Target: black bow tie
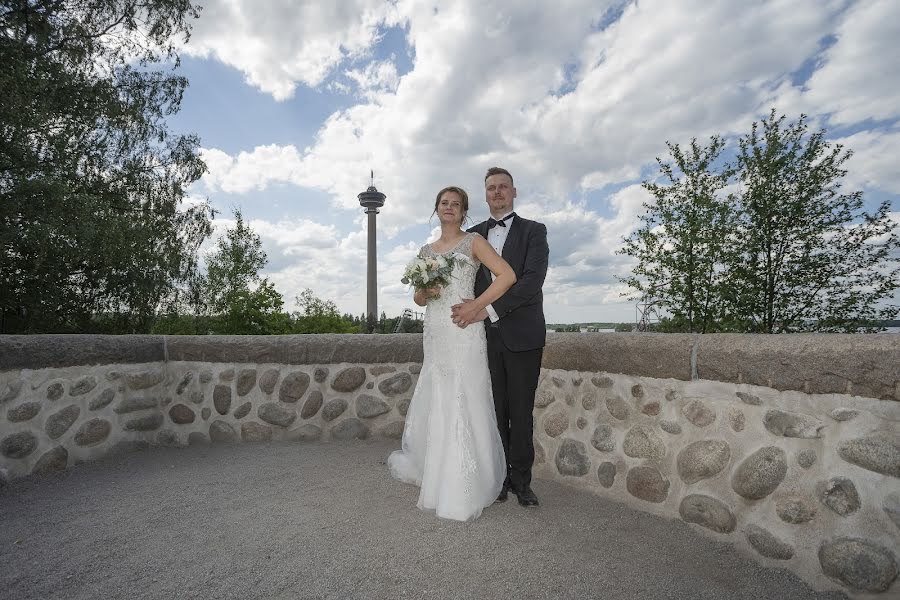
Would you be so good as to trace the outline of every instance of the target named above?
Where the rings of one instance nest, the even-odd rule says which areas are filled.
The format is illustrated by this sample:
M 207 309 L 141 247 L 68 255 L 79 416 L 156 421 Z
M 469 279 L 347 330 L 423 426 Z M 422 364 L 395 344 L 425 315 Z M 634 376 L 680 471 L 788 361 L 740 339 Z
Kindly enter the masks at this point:
M 488 230 L 496 226 L 507 227 L 506 221 L 512 218 L 517 215 L 513 212 L 508 215 L 502 219 L 497 220 L 491 217 L 487 220 L 488 226 Z

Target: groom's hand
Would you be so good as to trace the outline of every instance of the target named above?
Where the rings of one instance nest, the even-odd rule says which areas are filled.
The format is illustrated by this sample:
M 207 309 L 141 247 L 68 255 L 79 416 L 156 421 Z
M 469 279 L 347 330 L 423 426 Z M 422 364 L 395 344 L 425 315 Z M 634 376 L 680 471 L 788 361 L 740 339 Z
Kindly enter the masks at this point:
M 463 302 L 452 306 L 451 311 L 452 321 L 461 328 L 465 328 L 472 323 L 482 321 L 488 317 L 486 309 L 477 309 L 472 299 L 463 299 Z

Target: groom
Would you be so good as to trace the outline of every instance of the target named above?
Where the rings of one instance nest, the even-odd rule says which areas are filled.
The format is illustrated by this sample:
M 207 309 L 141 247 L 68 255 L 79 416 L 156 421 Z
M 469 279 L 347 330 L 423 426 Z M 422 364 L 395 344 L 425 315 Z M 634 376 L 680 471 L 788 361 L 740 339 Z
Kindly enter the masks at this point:
M 507 461 L 507 477 L 497 501 L 504 502 L 511 488 L 521 506 L 538 506 L 538 499 L 530 487 L 534 456 L 532 415 L 546 333 L 541 290 L 547 270 L 549 252 L 545 225 L 519 217 L 513 211 L 513 203 L 516 196 L 512 175 L 503 168 L 491 167 L 485 175 L 485 191 L 491 217 L 468 230 L 484 237 L 515 271 L 517 282 L 500 298 L 480 312 L 476 312 L 468 299 L 452 308 L 453 321 L 462 327 L 468 323 L 485 319 L 489 367 L 498 425 Z M 491 272 L 483 266 L 476 275 L 474 294 L 481 295 L 492 281 Z

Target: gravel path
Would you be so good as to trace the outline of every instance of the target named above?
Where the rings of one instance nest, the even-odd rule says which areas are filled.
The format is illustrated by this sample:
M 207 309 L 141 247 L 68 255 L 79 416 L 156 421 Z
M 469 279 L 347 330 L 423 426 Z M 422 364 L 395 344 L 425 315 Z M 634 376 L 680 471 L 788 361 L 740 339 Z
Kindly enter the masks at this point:
M 718 543 L 692 531 L 686 524 L 650 515 L 553 482 L 534 482 L 543 506 L 537 510 L 520 508 L 512 495 L 509 502 L 488 508 L 479 520 L 467 524 L 444 521 L 415 509 L 417 489 L 391 480 L 383 461 L 396 444 L 380 442 L 336 444 L 247 444 L 155 449 L 85 464 L 56 475 L 18 480 L 0 490 L 0 597 L 17 599 L 268 598 L 516 598 L 693 599 L 844 598 L 838 593 L 817 594 L 790 572 L 763 568 L 739 555 L 727 543 Z

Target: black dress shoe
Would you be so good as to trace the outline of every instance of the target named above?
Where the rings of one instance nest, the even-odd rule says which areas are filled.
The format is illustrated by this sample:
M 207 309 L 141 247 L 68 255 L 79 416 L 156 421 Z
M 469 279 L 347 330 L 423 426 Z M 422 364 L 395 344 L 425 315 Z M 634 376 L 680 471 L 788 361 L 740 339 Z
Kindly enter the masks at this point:
M 535 507 L 539 506 L 538 498 L 530 487 L 526 487 L 521 490 L 512 490 L 516 494 L 519 505 L 526 507 Z
M 508 498 L 508 494 L 509 488 L 504 485 L 494 503 L 501 503 L 505 502 Z

